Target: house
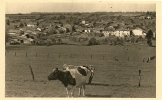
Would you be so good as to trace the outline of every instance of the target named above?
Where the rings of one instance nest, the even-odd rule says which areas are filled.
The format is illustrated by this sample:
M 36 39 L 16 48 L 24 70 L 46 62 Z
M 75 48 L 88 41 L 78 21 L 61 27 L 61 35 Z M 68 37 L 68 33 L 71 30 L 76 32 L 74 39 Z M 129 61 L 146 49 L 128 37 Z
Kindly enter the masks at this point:
M 34 27 L 36 25 L 32 24 L 27 24 L 27 27 Z
M 82 30 L 84 31 L 82 32 L 89 33 L 92 31 L 90 28 L 86 28 Z
M 115 29 L 111 26 L 107 27 L 101 32 L 105 35 L 104 36 L 108 37 L 106 36 L 114 35 L 114 31 Z
M 130 30 L 124 30 L 123 32 L 125 36 L 130 36 Z
M 10 36 L 18 36 L 19 34 L 12 32 L 6 33 Z
M 86 23 L 85 20 L 81 20 L 83 21 L 80 23 L 85 24 Z
M 115 30 L 113 34 L 117 37 L 123 37 L 124 36 L 123 31 L 120 30 L 116 30 L 116 32 Z
M 146 36 L 145 30 L 141 28 L 135 28 L 137 29 L 133 29 L 132 31 L 135 36 Z
M 146 18 L 148 19 L 152 19 L 151 16 L 147 16 Z
M 37 30 L 41 32 L 43 30 L 41 28 L 37 28 Z
M 136 29 L 132 30 L 132 31 L 135 36 L 138 36 L 142 35 L 143 31 L 142 33 L 142 30 L 138 29 Z

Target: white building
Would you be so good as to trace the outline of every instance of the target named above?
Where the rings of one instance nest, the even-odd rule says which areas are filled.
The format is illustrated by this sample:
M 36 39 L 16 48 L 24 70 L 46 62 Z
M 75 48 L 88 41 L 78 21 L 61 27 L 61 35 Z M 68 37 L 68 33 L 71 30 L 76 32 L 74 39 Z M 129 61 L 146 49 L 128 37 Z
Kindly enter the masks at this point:
M 151 16 L 147 16 L 147 19 L 151 19 Z
M 82 24 L 85 24 L 85 20 L 82 20 Z
M 133 34 L 137 36 L 139 36 L 143 35 L 143 30 L 141 29 L 135 29 L 131 31 L 134 33 Z
M 123 31 L 118 30 L 116 31 L 114 31 L 114 35 L 117 37 L 121 37 L 130 36 L 130 31 L 128 30 L 123 30 L 125 31 L 121 30 Z
M 28 27 L 34 27 L 36 25 L 32 24 L 27 24 Z

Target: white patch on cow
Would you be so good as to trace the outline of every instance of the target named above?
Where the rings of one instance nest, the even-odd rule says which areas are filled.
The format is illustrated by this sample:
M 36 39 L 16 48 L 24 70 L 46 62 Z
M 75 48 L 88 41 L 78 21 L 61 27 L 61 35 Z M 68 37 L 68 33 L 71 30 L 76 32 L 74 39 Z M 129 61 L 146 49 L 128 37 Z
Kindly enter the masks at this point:
M 55 70 L 56 69 L 53 69 L 53 73 Z
M 69 69 L 70 72 L 73 78 L 75 78 L 76 82 L 76 87 L 80 87 L 84 84 L 86 83 L 87 76 L 84 76 L 81 74 L 80 73 L 77 69 L 78 68 L 73 68 L 75 69 Z
M 92 67 L 93 65 L 90 65 L 88 66 L 89 67 L 89 69 L 86 68 L 86 67 L 83 67 L 83 66 L 74 66 L 74 65 L 68 65 L 68 64 L 65 64 L 63 65 L 63 69 L 67 71 L 70 71 L 70 72 L 73 78 L 75 78 L 76 75 L 76 73 L 79 74 L 81 76 L 84 76 L 80 74 L 79 71 L 77 70 L 78 67 L 80 67 L 85 70 L 87 74 L 87 76 L 85 76 L 88 80 L 91 74 L 91 73 L 94 73 L 94 68 Z M 72 70 L 73 69 L 73 70 Z M 71 71 L 70 70 L 71 70 Z

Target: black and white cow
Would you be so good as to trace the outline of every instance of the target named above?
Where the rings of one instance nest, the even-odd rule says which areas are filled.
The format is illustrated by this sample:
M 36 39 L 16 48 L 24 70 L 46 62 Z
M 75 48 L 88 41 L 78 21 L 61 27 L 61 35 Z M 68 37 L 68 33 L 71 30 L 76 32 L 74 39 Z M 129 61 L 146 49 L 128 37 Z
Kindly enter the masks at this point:
M 64 64 L 63 66 L 63 70 L 65 70 L 69 71 L 69 69 L 77 68 L 81 68 L 80 67 L 84 69 L 88 69 L 89 73 L 88 71 L 86 75 L 86 73 L 83 69 L 81 73 L 81 70 L 77 70 L 80 71 L 81 74 L 85 76 L 87 76 L 87 78 L 89 78 L 88 82 L 90 85 L 93 78 L 95 69 L 92 65 L 84 66 L 86 65 L 81 66 L 77 66 Z
M 77 67 L 69 69 L 63 70 L 59 70 L 58 68 L 54 69 L 52 73 L 48 76 L 48 80 L 58 80 L 62 82 L 62 83 L 66 88 L 67 94 L 69 98 L 70 95 L 69 94 L 71 91 L 71 96 L 75 95 L 73 94 L 73 90 L 75 87 L 79 88 L 79 92 L 78 96 L 82 95 L 81 94 L 81 90 L 83 87 L 83 96 L 85 96 L 85 86 L 88 75 L 86 75 L 90 72 L 91 72 L 89 68 L 88 67 L 78 66 Z

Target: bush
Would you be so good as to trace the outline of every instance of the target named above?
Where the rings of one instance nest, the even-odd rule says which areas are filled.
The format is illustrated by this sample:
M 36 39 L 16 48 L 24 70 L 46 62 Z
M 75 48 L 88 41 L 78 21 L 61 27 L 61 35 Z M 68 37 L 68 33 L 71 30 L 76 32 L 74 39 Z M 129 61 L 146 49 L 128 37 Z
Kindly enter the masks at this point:
M 117 44 L 115 45 L 124 45 L 124 39 L 122 38 L 118 38 L 117 36 L 116 42 Z
M 89 39 L 91 40 L 88 41 L 88 46 L 93 45 L 98 45 L 100 43 L 96 40 L 97 39 L 93 37 Z
M 73 37 L 69 37 L 69 40 L 75 42 L 81 42 L 88 41 L 88 37 L 77 37 L 71 36 Z
M 102 33 L 93 33 L 95 37 L 103 37 L 105 35 Z
M 108 38 L 103 38 L 99 40 L 99 44 L 104 45 L 109 43 Z

